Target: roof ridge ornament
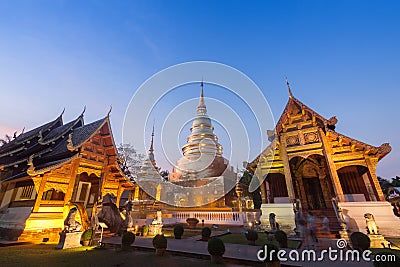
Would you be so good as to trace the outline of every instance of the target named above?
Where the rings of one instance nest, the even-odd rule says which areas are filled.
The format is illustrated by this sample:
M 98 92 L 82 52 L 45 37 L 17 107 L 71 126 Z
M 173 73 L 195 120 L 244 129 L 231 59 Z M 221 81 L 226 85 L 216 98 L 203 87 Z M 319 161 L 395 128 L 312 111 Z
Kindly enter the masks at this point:
M 286 84 L 288 88 L 289 96 L 291 98 L 293 98 L 293 95 L 291 89 L 290 84 L 287 77 L 286 78 Z
M 109 117 L 112 110 L 112 105 L 110 105 L 110 108 L 108 112 L 106 117 Z
M 67 145 L 67 149 L 72 152 L 76 149 L 75 148 L 72 141 L 72 135 L 74 134 L 70 133 L 68 137 L 68 141 L 67 139 L 68 144 Z
M 83 116 L 86 110 L 86 105 L 84 105 L 84 108 L 81 114 L 80 113 L 80 117 L 84 117 Z
M 35 174 L 35 168 L 33 162 L 33 158 L 35 154 L 31 154 L 33 155 L 29 156 L 27 165 L 29 166 L 29 167 L 26 172 L 27 172 L 27 174 L 31 176 Z

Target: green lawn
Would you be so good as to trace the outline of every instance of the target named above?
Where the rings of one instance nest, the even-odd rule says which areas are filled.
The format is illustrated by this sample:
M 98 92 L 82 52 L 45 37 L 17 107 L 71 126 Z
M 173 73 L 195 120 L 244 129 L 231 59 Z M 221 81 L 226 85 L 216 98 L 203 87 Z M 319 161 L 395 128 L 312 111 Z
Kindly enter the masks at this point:
M 62 250 L 54 250 L 55 244 L 42 244 L 36 245 L 31 244 L 27 245 L 23 245 L 4 247 L 0 247 L 0 266 L 54 266 L 58 267 L 67 266 L 71 266 L 76 267 L 83 266 L 87 267 L 92 266 L 141 266 L 166 266 L 182 267 L 191 266 L 195 267 L 214 266 L 221 266 L 219 265 L 213 265 L 207 260 L 170 255 L 166 255 L 163 257 L 157 257 L 154 252 L 132 251 L 124 251 L 108 249 L 96 249 L 84 247 Z
M 182 239 L 184 239 L 190 237 L 201 235 L 201 229 L 196 231 L 190 230 L 192 231 L 187 231 L 186 228 L 183 234 Z M 173 228 L 167 228 L 167 229 L 163 229 L 163 231 L 164 235 L 168 238 L 174 238 Z

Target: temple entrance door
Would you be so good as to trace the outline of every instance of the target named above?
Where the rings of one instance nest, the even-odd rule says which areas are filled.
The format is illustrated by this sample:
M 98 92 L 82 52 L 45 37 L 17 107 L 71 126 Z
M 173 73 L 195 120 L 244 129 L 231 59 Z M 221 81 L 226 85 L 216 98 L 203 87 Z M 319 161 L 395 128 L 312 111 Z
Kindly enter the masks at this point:
M 325 209 L 326 207 L 320 182 L 320 180 L 317 176 L 313 178 L 303 178 L 303 183 L 307 200 L 307 205 L 309 210 L 316 210 Z

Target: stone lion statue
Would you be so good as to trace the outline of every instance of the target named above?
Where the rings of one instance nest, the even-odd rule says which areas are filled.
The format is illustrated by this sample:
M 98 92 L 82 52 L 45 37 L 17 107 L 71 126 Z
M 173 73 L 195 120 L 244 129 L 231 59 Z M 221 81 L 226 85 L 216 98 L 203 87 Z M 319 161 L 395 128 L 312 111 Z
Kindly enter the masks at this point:
M 378 231 L 376 223 L 374 217 L 371 213 L 366 213 L 365 212 L 364 217 L 366 220 L 366 222 L 368 234 L 378 234 Z
M 79 232 L 81 229 L 81 225 L 80 223 L 76 221 L 75 217 L 78 210 L 76 207 L 73 207 L 69 212 L 64 222 L 64 232 Z
M 279 225 L 276 221 L 276 215 L 274 213 L 270 213 L 269 216 L 269 221 L 272 232 L 273 231 L 279 230 Z

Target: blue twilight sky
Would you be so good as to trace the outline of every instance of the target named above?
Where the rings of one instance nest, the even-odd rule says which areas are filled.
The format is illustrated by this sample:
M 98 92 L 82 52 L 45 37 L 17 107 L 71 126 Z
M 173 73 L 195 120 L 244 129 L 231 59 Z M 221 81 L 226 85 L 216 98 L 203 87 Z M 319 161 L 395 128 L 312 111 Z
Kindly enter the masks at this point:
M 339 120 L 337 131 L 373 145 L 390 142 L 394 150 L 378 165 L 378 175 L 389 178 L 400 174 L 399 78 L 400 74 L 400 1 L 161 1 L 0 1 L 0 136 L 23 128 L 30 129 L 55 118 L 65 106 L 65 121 L 76 118 L 86 104 L 85 120 L 90 122 L 106 115 L 110 105 L 113 105 L 111 120 L 116 143 L 121 142 L 124 113 L 135 90 L 153 74 L 169 66 L 188 61 L 205 60 L 224 63 L 244 72 L 261 88 L 269 103 L 275 119 L 278 119 L 288 99 L 284 76 L 289 77 L 294 95 L 326 118 L 336 115 Z M 182 101 L 198 95 L 198 86 L 181 94 Z M 222 138 L 227 135 L 222 131 L 218 134 Z M 189 133 L 187 129 L 180 141 Z

